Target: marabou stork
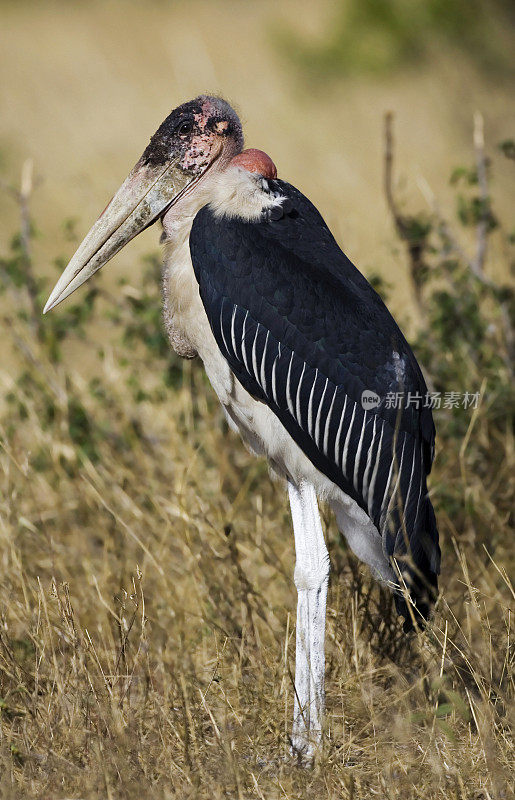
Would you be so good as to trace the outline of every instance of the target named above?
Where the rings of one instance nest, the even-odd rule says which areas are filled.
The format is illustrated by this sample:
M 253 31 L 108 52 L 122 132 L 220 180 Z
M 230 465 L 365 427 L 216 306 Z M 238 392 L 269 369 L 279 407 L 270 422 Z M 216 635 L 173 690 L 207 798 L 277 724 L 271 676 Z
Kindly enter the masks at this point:
M 254 453 L 266 455 L 273 471 L 287 481 L 296 548 L 295 583 L 298 590 L 294 719 L 291 746 L 302 761 L 311 761 L 321 738 L 324 697 L 324 639 L 327 589 L 330 566 L 317 504 L 317 496 L 327 500 L 350 547 L 395 594 L 398 612 L 406 618 L 405 628 L 427 617 L 437 589 L 440 555 L 436 523 L 426 484 L 434 453 L 434 427 L 430 408 L 422 403 L 401 403 L 401 408 L 389 407 L 386 396 L 426 397 L 426 383 L 411 348 L 379 296 L 341 250 L 317 209 L 293 186 L 277 178 L 273 161 L 260 150 L 243 150 L 242 128 L 236 112 L 223 99 L 203 95 L 174 109 L 157 130 L 139 161 L 82 242 L 51 294 L 45 313 L 69 296 L 135 236 L 158 220 L 162 223 L 165 254 L 163 277 L 165 323 L 172 347 L 185 359 L 199 355 L 231 427 L 237 430 Z

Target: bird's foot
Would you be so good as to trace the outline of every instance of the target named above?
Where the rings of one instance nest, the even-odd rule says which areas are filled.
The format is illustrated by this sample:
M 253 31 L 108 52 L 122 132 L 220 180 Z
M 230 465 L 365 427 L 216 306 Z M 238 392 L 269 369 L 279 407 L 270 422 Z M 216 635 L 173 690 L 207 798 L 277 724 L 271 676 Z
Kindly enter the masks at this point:
M 304 727 L 297 730 L 293 729 L 291 740 L 290 751 L 292 756 L 300 767 L 307 768 L 313 768 L 316 757 L 320 753 L 322 734 L 321 730 L 308 730 Z

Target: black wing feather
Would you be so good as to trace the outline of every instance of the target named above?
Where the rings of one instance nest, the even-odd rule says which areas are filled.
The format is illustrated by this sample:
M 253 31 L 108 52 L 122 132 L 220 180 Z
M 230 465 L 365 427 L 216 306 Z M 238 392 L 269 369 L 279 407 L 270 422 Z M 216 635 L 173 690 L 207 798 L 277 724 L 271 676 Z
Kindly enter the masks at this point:
M 422 614 L 428 611 L 427 597 L 435 588 L 439 562 L 438 534 L 426 486 L 434 451 L 434 425 L 429 407 L 389 408 L 385 397 L 391 392 L 426 396 L 427 386 L 411 349 L 380 297 L 340 249 L 318 211 L 297 189 L 281 181 L 270 181 L 270 189 L 284 197 L 282 217 L 273 220 L 265 212 L 258 222 L 215 216 L 207 205 L 195 217 L 190 237 L 190 248 L 201 297 L 216 341 L 239 381 L 252 395 L 269 405 L 313 464 L 355 500 L 367 512 L 382 535 L 386 555 L 400 559 L 409 554 L 405 571 Z M 360 402 L 364 390 L 374 391 L 382 400 L 376 408 L 365 412 Z

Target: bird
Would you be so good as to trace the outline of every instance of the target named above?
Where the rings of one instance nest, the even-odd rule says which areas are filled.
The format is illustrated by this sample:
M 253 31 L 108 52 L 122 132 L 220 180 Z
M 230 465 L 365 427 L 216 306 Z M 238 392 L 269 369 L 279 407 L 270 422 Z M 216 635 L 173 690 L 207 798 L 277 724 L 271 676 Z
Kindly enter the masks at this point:
M 423 626 L 437 597 L 440 556 L 437 525 L 426 482 L 434 459 L 435 429 L 425 379 L 410 346 L 380 296 L 340 248 L 319 211 L 297 188 L 279 178 L 272 158 L 259 149 L 245 149 L 241 121 L 232 106 L 220 96 L 201 95 L 174 108 L 157 130 L 137 163 L 85 237 L 54 287 L 43 312 L 47 313 L 77 289 L 139 233 L 157 222 L 162 226 L 164 322 L 171 346 L 183 359 L 199 356 L 231 428 L 237 431 L 251 452 L 267 458 L 272 471 L 287 485 L 295 544 L 294 582 L 297 590 L 296 642 L 293 722 L 290 739 L 290 751 L 303 764 L 312 764 L 323 743 L 324 720 L 325 622 L 330 563 L 317 501 L 327 501 L 350 548 L 380 582 L 391 588 L 405 631 Z

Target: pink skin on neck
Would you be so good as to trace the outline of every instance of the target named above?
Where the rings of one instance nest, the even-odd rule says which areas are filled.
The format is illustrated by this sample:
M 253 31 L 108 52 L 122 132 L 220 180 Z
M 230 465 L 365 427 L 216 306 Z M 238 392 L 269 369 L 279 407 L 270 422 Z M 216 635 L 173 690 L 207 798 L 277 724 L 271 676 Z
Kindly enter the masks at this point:
M 268 179 L 275 179 L 277 176 L 277 169 L 271 158 L 261 150 L 251 148 L 243 151 L 231 159 L 231 165 L 236 165 L 252 173 L 257 173 Z

